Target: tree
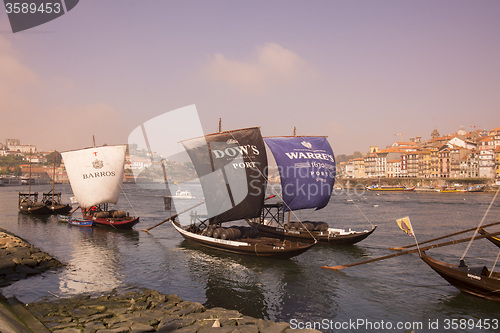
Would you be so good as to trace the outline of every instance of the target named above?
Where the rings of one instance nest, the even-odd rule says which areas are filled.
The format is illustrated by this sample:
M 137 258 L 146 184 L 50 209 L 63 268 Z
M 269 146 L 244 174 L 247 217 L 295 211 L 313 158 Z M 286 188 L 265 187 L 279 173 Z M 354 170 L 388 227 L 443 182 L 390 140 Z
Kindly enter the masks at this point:
M 59 152 L 55 151 L 51 153 L 47 155 L 46 154 L 47 164 L 49 165 L 53 165 L 54 163 L 54 157 L 55 159 L 56 165 L 58 166 L 61 164 L 62 158 L 61 154 Z

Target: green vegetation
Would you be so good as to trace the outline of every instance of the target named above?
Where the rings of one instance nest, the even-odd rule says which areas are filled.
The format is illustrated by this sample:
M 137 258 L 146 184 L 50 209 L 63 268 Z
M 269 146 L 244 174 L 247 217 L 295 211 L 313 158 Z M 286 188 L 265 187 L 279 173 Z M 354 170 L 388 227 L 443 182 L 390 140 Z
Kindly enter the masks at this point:
M 341 154 L 335 156 L 336 163 L 347 162 L 352 159 L 362 158 L 363 156 L 363 154 L 361 152 L 357 151 L 350 155 Z
M 23 156 L 13 155 L 9 155 L 7 156 L 0 156 L 0 175 L 11 175 L 20 176 L 21 174 L 21 170 L 20 165 L 26 163 Z

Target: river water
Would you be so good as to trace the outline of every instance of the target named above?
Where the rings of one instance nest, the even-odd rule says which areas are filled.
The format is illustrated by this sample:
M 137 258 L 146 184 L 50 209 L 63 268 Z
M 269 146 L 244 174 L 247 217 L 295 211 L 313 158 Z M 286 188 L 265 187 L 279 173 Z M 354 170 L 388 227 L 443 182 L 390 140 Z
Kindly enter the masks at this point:
M 417 239 L 421 241 L 475 226 L 480 222 L 493 197 L 493 193 L 381 193 L 367 192 L 335 193 L 327 207 L 319 211 L 300 212 L 299 217 L 303 219 L 328 221 L 331 226 L 362 230 L 370 228 L 370 223 L 378 226 L 374 234 L 356 245 L 337 247 L 318 245 L 300 256 L 286 260 L 259 258 L 227 254 L 201 248 L 186 242 L 167 222 L 146 233 L 140 230 L 153 226 L 170 215 L 164 210 L 163 191 L 139 188 L 131 184 L 126 184 L 117 207 L 140 216 L 142 221 L 131 230 L 123 231 L 97 227 L 88 230 L 58 222 L 55 217 L 41 218 L 18 214 L 17 199 L 19 190 L 26 191 L 26 187 L 0 187 L 0 225 L 67 264 L 64 268 L 17 282 L 0 290 L 6 296 L 14 296 L 26 304 L 47 297 L 67 297 L 83 293 L 98 294 L 112 290 L 139 287 L 151 288 L 167 294 L 177 294 L 183 299 L 202 303 L 206 306 L 234 309 L 251 316 L 291 323 L 292 328 L 314 327 L 322 331 L 357 332 L 387 331 L 402 332 L 414 329 L 419 332 L 448 331 L 478 332 L 493 331 L 495 321 L 500 326 L 500 304 L 464 294 L 448 284 L 414 254 L 407 255 L 336 271 L 321 269 L 323 265 L 332 266 L 351 263 L 389 254 L 388 247 L 410 244 L 414 241 L 397 227 L 395 220 L 410 215 Z M 486 265 L 491 269 L 499 250 L 486 240 L 478 240 L 467 253 L 466 262 L 470 265 Z M 457 264 L 468 243 L 428 250 L 432 257 Z M 178 204 L 179 211 L 200 201 L 202 196 L 200 188 L 193 184 L 184 184 L 182 189 L 189 190 L 197 197 Z M 497 198 L 483 224 L 500 221 L 500 198 Z M 57 190 L 62 191 L 64 201 L 68 203 L 72 193 L 69 185 L 59 185 Z M 33 188 L 39 192 L 51 190 L 50 184 Z M 500 226 L 488 229 L 498 232 Z

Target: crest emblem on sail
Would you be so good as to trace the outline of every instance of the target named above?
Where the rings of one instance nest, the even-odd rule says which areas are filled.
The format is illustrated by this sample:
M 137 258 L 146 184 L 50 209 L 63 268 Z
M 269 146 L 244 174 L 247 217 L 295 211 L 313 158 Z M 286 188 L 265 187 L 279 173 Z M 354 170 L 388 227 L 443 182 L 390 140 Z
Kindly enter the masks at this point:
M 283 207 L 285 211 L 312 208 L 321 209 L 327 205 L 331 196 L 335 178 L 335 160 L 332 148 L 325 137 L 275 137 L 264 139 L 274 156 L 278 167 L 282 187 Z
M 104 165 L 103 161 L 101 160 L 96 159 L 92 164 L 93 168 L 96 169 L 101 169 Z
M 266 172 L 267 162 L 265 147 L 259 128 L 246 128 L 232 131 L 217 133 L 194 139 L 188 140 L 182 142 L 194 166 L 201 183 L 205 198 L 208 215 L 211 219 L 211 223 L 217 223 L 260 216 L 265 194 L 267 176 Z
M 85 208 L 104 203 L 117 203 L 120 195 L 123 178 L 126 146 L 121 144 L 120 146 L 105 146 L 65 152 L 61 153 L 71 186 L 74 194 L 80 207 Z M 96 153 L 98 153 L 100 159 L 96 159 Z

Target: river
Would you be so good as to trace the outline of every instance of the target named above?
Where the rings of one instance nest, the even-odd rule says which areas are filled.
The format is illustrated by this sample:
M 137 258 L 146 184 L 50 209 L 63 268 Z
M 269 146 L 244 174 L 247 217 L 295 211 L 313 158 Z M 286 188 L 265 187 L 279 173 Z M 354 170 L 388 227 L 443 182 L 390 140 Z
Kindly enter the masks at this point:
M 142 221 L 129 231 L 112 230 L 100 227 L 85 229 L 58 222 L 55 216 L 43 218 L 19 214 L 17 208 L 18 191 L 27 191 L 27 186 L 0 187 L 0 225 L 67 264 L 64 268 L 17 282 L 0 290 L 6 296 L 14 296 L 26 304 L 47 297 L 67 297 L 83 293 L 95 295 L 115 289 L 146 287 L 168 294 L 177 294 L 183 299 L 202 303 L 206 306 L 233 309 L 254 317 L 288 322 L 295 328 L 314 327 L 323 331 L 356 332 L 384 330 L 402 332 L 414 329 L 420 332 L 444 331 L 449 327 L 451 331 L 476 332 L 495 331 L 492 325 L 489 330 L 482 324 L 495 322 L 500 326 L 499 304 L 462 293 L 447 283 L 414 254 L 407 255 L 336 271 L 321 269 L 322 265 L 335 266 L 391 254 L 387 247 L 411 244 L 414 240 L 399 229 L 395 220 L 405 216 L 410 216 L 417 239 L 421 241 L 475 226 L 480 222 L 493 197 L 493 193 L 431 193 L 401 192 L 379 193 L 359 191 L 355 193 L 338 192 L 333 195 L 330 204 L 322 210 L 298 213 L 301 219 L 326 221 L 332 226 L 361 230 L 370 228 L 370 223 L 379 226 L 371 236 L 354 246 L 335 247 L 318 245 L 302 255 L 286 260 L 259 258 L 228 254 L 201 248 L 186 241 L 167 222 L 147 233 L 140 230 L 152 226 L 169 216 L 169 212 L 164 210 L 163 191 L 139 188 L 132 184 L 125 184 L 118 208 L 140 216 Z M 467 253 L 466 262 L 474 266 L 486 265 L 491 269 L 499 250 L 486 240 L 478 240 Z M 432 257 L 457 264 L 468 243 L 464 243 L 427 251 Z M 203 197 L 200 188 L 193 184 L 185 184 L 182 189 L 190 190 L 196 198 L 185 201 L 176 207 L 180 210 L 200 201 Z M 500 201 L 498 197 L 483 224 L 500 221 Z M 56 190 L 61 191 L 66 203 L 73 194 L 69 185 L 58 185 Z M 50 185 L 40 185 L 33 188 L 40 193 L 51 189 Z M 500 226 L 489 229 L 498 231 Z

